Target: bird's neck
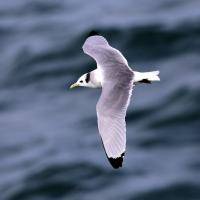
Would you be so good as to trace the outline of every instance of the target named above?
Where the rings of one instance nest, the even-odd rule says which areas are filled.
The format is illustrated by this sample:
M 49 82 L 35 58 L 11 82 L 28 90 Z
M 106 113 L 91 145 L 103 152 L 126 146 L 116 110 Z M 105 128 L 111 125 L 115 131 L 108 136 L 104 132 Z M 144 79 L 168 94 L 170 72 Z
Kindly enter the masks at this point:
M 97 88 L 102 87 L 102 75 L 100 70 L 98 69 L 91 71 L 90 74 L 91 80 L 90 78 L 91 85 L 92 87 Z

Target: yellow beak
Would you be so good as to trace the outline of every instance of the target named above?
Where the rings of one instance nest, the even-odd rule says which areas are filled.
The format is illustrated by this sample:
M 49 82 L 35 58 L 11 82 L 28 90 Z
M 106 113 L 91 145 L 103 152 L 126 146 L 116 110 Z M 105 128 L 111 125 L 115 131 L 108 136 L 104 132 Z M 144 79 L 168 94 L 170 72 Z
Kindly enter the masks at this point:
M 77 83 L 75 83 L 71 85 L 70 88 L 71 89 L 79 86 L 79 84 Z

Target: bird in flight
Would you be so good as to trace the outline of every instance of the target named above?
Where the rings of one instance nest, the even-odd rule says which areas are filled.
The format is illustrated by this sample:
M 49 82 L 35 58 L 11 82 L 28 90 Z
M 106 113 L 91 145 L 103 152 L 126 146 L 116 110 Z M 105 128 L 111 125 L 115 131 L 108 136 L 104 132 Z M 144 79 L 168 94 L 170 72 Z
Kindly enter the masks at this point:
M 96 106 L 98 126 L 99 131 L 106 154 L 109 161 L 113 168 L 118 169 L 116 168 L 122 167 L 123 159 L 125 154 L 126 144 L 126 124 L 125 119 L 126 113 L 130 100 L 132 93 L 133 86 L 137 83 L 150 83 L 153 81 L 159 81 L 159 71 L 143 72 L 133 71 L 129 66 L 127 61 L 120 51 L 110 46 L 105 38 L 93 30 L 89 35 L 82 47 L 85 54 L 89 55 L 95 60 L 97 65 L 97 69 L 82 75 L 77 82 L 71 85 L 70 88 L 73 88 L 79 86 L 94 88 L 98 88 L 101 87 L 102 89 L 101 95 Z

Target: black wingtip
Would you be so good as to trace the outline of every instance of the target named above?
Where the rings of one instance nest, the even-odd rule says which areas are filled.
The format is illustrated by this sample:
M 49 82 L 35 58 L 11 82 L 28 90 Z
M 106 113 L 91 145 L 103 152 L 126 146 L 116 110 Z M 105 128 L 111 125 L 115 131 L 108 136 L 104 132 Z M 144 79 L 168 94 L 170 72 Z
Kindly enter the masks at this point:
M 101 35 L 99 33 L 93 30 L 88 34 L 88 37 L 97 35 Z
M 122 167 L 123 159 L 123 158 L 125 154 L 126 153 L 122 153 L 120 157 L 116 158 L 108 158 L 109 161 L 114 169 L 119 169 L 117 168 Z

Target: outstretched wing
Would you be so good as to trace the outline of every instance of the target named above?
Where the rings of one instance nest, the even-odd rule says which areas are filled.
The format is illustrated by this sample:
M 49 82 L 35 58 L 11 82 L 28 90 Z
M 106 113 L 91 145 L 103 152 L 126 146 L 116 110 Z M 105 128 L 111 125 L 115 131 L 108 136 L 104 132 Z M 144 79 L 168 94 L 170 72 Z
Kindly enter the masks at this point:
M 123 88 L 117 85 L 116 85 L 108 89 L 107 87 L 102 89 L 102 93 L 96 107 L 97 111 L 98 127 L 103 143 L 107 156 L 111 164 L 114 168 L 118 168 L 122 166 L 123 158 L 125 152 L 126 144 L 126 125 L 125 120 L 126 112 L 131 94 L 131 87 Z
M 87 38 L 82 48 L 83 48 L 84 53 L 94 58 L 97 63 L 97 66 L 106 64 L 112 62 L 116 62 L 121 63 L 125 65 L 131 70 L 128 66 L 128 63 L 124 56 L 122 55 L 120 51 L 110 46 L 106 39 L 102 36 L 98 36 L 91 36 Z
M 126 146 L 126 125 L 125 121 L 126 111 L 129 104 L 130 97 L 132 93 L 133 79 L 133 74 L 132 70 L 128 67 L 128 63 L 121 53 L 116 49 L 112 48 L 108 43 L 104 37 L 100 36 L 90 36 L 86 41 L 83 46 L 83 51 L 87 54 L 94 58 L 97 63 L 98 68 L 102 74 L 103 79 L 102 86 L 102 92 L 99 100 L 96 107 L 97 111 L 98 127 L 102 140 L 107 156 L 111 164 L 114 168 L 118 168 L 122 166 L 122 164 Z

